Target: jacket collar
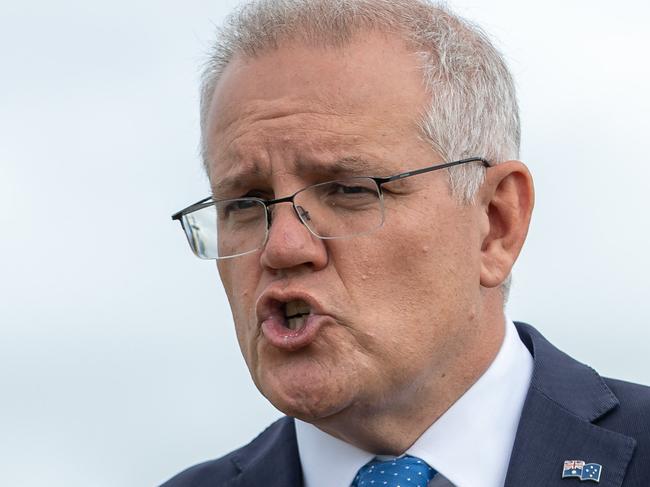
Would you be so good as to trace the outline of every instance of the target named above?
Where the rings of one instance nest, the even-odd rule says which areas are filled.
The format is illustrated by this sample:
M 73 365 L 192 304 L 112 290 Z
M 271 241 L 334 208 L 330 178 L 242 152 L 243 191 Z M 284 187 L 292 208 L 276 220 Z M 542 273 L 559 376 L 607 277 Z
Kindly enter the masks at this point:
M 533 328 L 523 323 L 515 323 L 521 339 L 534 357 L 534 366 L 531 384 L 523 409 L 505 483 L 505 487 L 517 487 L 523 485 L 543 485 L 547 487 L 570 487 L 576 479 L 562 479 L 563 461 L 576 460 L 600 464 L 602 469 L 599 487 L 620 487 L 636 444 L 634 439 L 598 426 L 592 423 L 617 408 L 620 403 L 600 376 L 591 368 L 576 361 L 554 347 Z
M 246 448 L 235 453 L 231 460 L 240 473 L 229 483 L 227 487 L 252 487 L 262 485 L 269 487 L 302 487 L 302 473 L 297 446 L 294 419 L 286 417 L 274 423 Z

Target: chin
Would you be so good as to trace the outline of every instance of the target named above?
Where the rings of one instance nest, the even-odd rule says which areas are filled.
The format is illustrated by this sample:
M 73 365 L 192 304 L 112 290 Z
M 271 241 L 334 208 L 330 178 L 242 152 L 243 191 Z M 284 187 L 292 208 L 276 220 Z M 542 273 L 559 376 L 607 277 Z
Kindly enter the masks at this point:
M 348 407 L 352 401 L 337 384 L 330 384 L 326 381 L 318 380 L 313 377 L 289 378 L 274 374 L 274 376 L 264 378 L 259 385 L 260 392 L 270 401 L 273 406 L 288 416 L 294 417 L 307 422 L 314 422 L 337 414 Z

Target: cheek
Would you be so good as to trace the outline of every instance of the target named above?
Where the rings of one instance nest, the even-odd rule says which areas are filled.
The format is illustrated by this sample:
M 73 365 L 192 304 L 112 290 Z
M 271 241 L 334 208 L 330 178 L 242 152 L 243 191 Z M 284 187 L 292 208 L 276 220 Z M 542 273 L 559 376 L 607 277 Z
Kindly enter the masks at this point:
M 240 262 L 224 261 L 218 262 L 217 266 L 221 280 L 229 302 L 240 346 L 244 349 L 244 343 L 247 339 L 247 332 L 255 328 L 250 326 L 250 322 L 255 320 L 254 307 L 254 302 L 255 290 L 257 283 L 256 277 L 258 274 L 253 267 L 240 258 Z
M 354 244 L 341 251 L 336 263 L 337 269 L 346 288 L 357 304 L 358 309 L 371 310 L 374 319 L 384 321 L 401 317 L 419 320 L 437 317 L 442 318 L 467 309 L 473 280 L 477 281 L 480 270 L 478 252 L 474 252 L 473 238 L 470 225 L 458 225 L 458 221 L 451 218 L 447 221 L 436 220 L 436 225 L 423 225 L 426 221 L 423 217 L 417 220 L 392 219 L 391 223 L 375 233 L 355 240 Z
M 259 277 L 259 265 L 256 260 L 250 259 L 246 256 L 230 260 L 218 261 L 217 266 L 220 278 L 229 300 L 233 311 L 238 310 L 248 300 L 254 295 L 255 290 Z

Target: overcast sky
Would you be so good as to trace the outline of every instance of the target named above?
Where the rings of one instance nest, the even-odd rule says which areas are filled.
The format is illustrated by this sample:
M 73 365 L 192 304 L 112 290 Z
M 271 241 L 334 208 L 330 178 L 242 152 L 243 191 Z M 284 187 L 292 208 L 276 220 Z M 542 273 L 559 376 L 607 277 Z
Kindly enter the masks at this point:
M 156 485 L 188 465 L 218 456 L 248 441 L 279 414 L 254 390 L 236 345 L 229 310 L 213 264 L 193 258 L 171 213 L 208 194 L 198 155 L 197 85 L 199 68 L 214 28 L 235 1 L 13 1 L 0 0 L 0 486 L 129 487 Z M 536 181 L 537 205 L 528 242 L 516 268 L 509 315 L 534 325 L 558 346 L 606 375 L 650 384 L 650 259 L 648 138 L 650 133 L 650 66 L 648 62 L 650 6 L 646 0 L 612 2 L 579 0 L 534 2 L 466 0 L 449 4 L 490 32 L 505 55 L 517 79 L 523 122 L 522 158 L 529 166 Z

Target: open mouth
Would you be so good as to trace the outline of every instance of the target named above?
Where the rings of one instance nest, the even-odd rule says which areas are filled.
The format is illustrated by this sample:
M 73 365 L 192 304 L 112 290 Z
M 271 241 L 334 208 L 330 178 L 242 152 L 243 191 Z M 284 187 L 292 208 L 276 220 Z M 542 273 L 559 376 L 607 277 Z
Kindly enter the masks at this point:
M 292 352 L 308 347 L 316 338 L 320 330 L 328 320 L 328 316 L 324 314 L 318 301 L 306 294 L 283 292 L 268 292 L 259 299 L 256 305 L 256 313 L 260 329 L 267 342 L 271 345 L 281 350 Z
M 284 314 L 286 327 L 294 331 L 299 330 L 305 325 L 307 318 L 311 312 L 311 308 L 308 303 L 302 300 L 292 300 L 282 305 L 282 310 Z

